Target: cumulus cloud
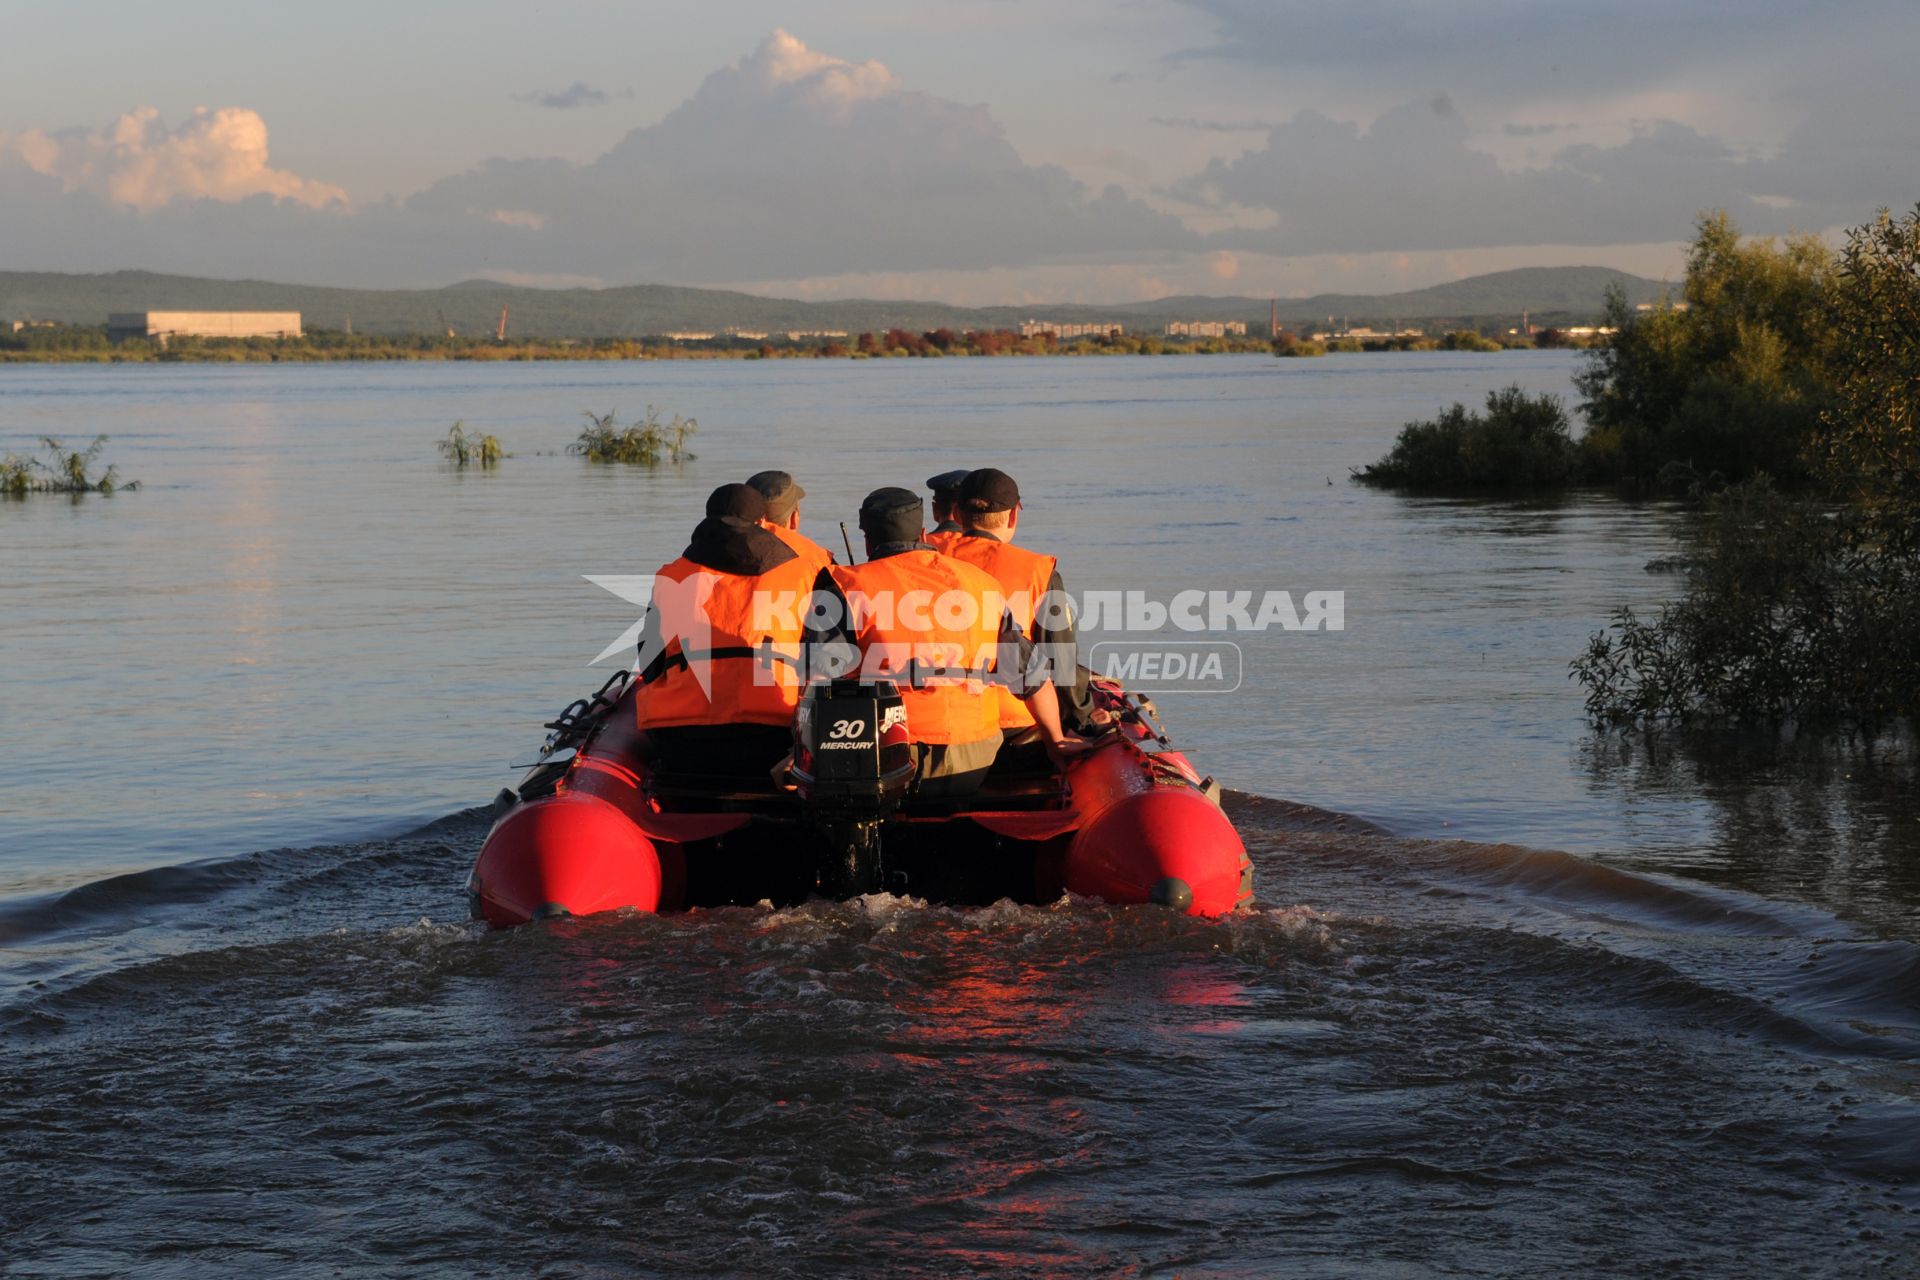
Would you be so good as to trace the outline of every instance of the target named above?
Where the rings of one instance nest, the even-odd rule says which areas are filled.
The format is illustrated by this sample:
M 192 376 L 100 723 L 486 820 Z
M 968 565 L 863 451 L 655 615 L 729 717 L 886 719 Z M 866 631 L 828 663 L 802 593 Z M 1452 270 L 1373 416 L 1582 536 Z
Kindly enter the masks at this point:
M 781 31 L 742 59 L 709 75 L 685 103 L 586 164 L 559 159 L 495 160 L 435 183 L 410 198 L 348 211 L 340 191 L 267 167 L 264 123 L 251 111 L 204 113 L 171 132 L 143 111 L 103 134 L 25 134 L 1 147 L 0 235 L 33 246 L 41 264 L 99 263 L 104 243 L 122 264 L 230 275 L 243 271 L 379 284 L 426 283 L 483 274 L 701 284 L 881 272 L 986 269 L 1202 248 L 1199 234 L 1112 186 L 1093 192 L 1057 165 L 1025 163 L 988 111 L 907 88 L 884 64 L 834 58 Z
M 1058 166 L 1026 164 L 986 109 L 907 89 L 884 64 L 837 59 L 779 30 L 749 56 L 708 76 L 691 98 L 655 124 L 634 131 L 594 162 L 495 161 L 435 184 L 407 202 L 408 210 L 469 231 L 507 209 L 546 220 L 512 250 L 517 268 L 554 271 L 589 270 L 615 278 L 720 281 L 829 275 L 835 273 L 1022 265 L 1064 255 L 1191 246 L 1199 240 L 1177 220 L 1127 197 L 1115 186 L 1095 195 Z
M 558 91 L 538 91 L 516 96 L 516 100 L 552 109 L 567 110 L 602 106 L 610 99 L 607 92 L 578 80 L 566 88 Z
M 143 108 L 106 129 L 0 135 L 0 242 L 14 247 L 12 266 L 76 271 L 118 267 L 394 286 L 472 277 L 748 285 L 778 291 L 915 288 L 1026 290 L 1023 280 L 1064 296 L 1172 286 L 1249 289 L 1292 279 L 1275 262 L 1344 254 L 1375 275 L 1391 252 L 1478 263 L 1523 246 L 1667 244 L 1684 238 L 1698 209 L 1725 206 L 1751 231 L 1825 228 L 1913 198 L 1895 186 L 1920 152 L 1920 119 L 1905 109 L 1903 50 L 1890 46 L 1871 70 L 1854 54 L 1848 92 L 1781 97 L 1807 124 L 1762 155 L 1731 145 L 1700 125 L 1663 121 L 1618 134 L 1568 105 L 1542 101 L 1499 113 L 1485 133 L 1470 127 L 1485 98 L 1429 90 L 1468 82 L 1402 76 L 1425 93 L 1363 125 L 1305 111 L 1277 124 L 1157 116 L 1168 129 L 1249 130 L 1248 146 L 1155 193 L 1184 200 L 1185 221 L 1111 186 L 1096 191 L 1058 166 L 1024 161 L 988 109 L 913 90 L 879 62 L 841 59 L 778 31 L 748 55 L 708 76 L 683 104 L 585 164 L 563 159 L 492 160 L 407 197 L 352 207 L 338 188 L 270 167 L 265 122 L 245 108 L 200 112 L 173 128 Z M 1060 146 L 1054 152 L 1148 185 L 1148 172 L 1126 150 Z M 1540 140 L 1533 167 L 1513 168 L 1485 150 L 1521 136 Z M 1340 14 L 1411 15 L 1403 0 L 1356 0 Z M 1307 44 L 1335 39 L 1331 16 L 1303 10 Z M 1501 120 L 1583 120 L 1574 135 L 1546 124 L 1498 125 Z M 1493 0 L 1462 0 L 1470 20 Z M 1261 7 L 1250 1 L 1235 12 L 1253 24 Z M 1389 31 L 1386 50 L 1418 42 Z
M 348 204 L 344 190 L 269 166 L 267 125 L 257 112 L 243 108 L 198 109 L 177 127 L 168 128 L 155 108 L 143 107 L 126 114 L 105 130 L 70 129 L 52 133 L 32 129 L 18 135 L 0 135 L 0 167 L 15 165 L 58 181 L 63 191 L 85 193 L 117 205 L 151 211 L 179 200 L 237 201 L 260 195 L 311 207 Z

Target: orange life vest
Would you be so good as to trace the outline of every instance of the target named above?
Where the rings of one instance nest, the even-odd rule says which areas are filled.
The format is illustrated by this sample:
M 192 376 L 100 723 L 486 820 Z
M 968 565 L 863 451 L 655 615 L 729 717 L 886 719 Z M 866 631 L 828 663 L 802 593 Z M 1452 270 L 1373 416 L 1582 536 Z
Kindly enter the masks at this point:
M 660 618 L 666 665 L 657 676 L 639 686 L 634 700 L 640 728 L 746 723 L 790 726 L 799 700 L 803 619 L 817 568 L 799 556 L 758 575 L 729 573 L 705 567 L 684 557 L 662 567 L 656 575 L 653 606 Z
M 995 667 L 1003 605 L 999 584 L 984 571 L 930 550 L 913 550 L 830 571 L 853 611 L 848 623 L 862 652 L 862 678 L 895 679 L 899 684 L 910 738 L 917 743 L 946 744 L 980 741 L 998 736 L 998 703 L 982 676 Z M 974 601 L 971 624 L 958 627 L 934 605 L 946 593 L 960 593 Z
M 996 578 L 1005 596 L 1007 605 L 1023 633 L 1034 639 L 1036 616 L 1058 564 L 1056 559 L 989 536 L 977 536 L 964 533 L 948 533 L 930 536 L 927 541 L 945 555 L 974 565 Z M 1023 702 L 1004 686 L 995 690 L 1000 725 L 1004 729 L 1023 729 L 1036 723 Z
M 810 563 L 814 572 L 833 563 L 832 554 L 826 549 L 799 532 L 782 525 L 763 520 L 758 523 L 769 531 L 801 559 Z

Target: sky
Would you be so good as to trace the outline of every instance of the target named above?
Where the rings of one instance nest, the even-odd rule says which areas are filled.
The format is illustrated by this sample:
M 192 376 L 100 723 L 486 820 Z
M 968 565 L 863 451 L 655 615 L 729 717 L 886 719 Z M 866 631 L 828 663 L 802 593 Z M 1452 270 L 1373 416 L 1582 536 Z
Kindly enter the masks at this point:
M 1908 85 L 1920 51 L 1920 5 L 1908 0 L 1608 0 L 966 0 L 823 3 L 693 0 L 417 0 L 293 6 L 208 0 L 70 5 L 0 0 L 0 270 L 151 270 L 369 287 L 424 287 L 479 277 L 543 286 L 675 283 L 802 297 L 913 296 L 966 303 L 1111 302 L 1186 293 L 1296 296 L 1326 290 L 1382 293 L 1515 266 L 1598 264 L 1674 279 L 1696 213 L 1724 207 L 1751 233 L 1826 232 L 1920 200 L 1920 116 Z

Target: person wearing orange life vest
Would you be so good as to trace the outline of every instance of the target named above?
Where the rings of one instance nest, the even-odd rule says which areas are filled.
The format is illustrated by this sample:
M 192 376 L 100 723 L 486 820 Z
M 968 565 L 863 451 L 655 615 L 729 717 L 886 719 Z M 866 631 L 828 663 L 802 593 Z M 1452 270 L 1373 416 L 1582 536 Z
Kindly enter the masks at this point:
M 1096 727 L 1087 675 L 1078 663 L 1077 627 L 1055 558 L 1013 545 L 1023 507 L 1018 484 L 1004 471 L 985 467 L 969 473 L 955 488 L 954 510 L 960 530 L 930 534 L 928 540 L 937 550 L 986 570 L 1000 583 L 1016 621 L 1047 662 L 1056 679 L 1063 720 L 1078 728 Z M 1000 700 L 1001 724 L 1010 736 L 1022 734 L 1035 723 L 1019 700 L 1003 695 Z
M 826 569 L 818 577 L 805 635 L 809 676 L 859 675 L 862 680 L 889 679 L 899 684 L 917 765 L 915 791 L 922 796 L 963 796 L 977 790 L 1003 742 L 995 684 L 1011 686 L 1039 726 L 1047 751 L 1059 761 L 1085 747 L 1062 730 L 1054 687 L 1036 669 L 1032 647 L 1004 607 L 998 582 L 984 570 L 938 553 L 924 542 L 923 502 L 912 490 L 888 487 L 870 493 L 859 511 L 869 559 L 864 564 Z
M 804 600 L 819 569 L 761 526 L 768 506 L 759 492 L 742 483 L 715 489 L 684 553 L 655 574 L 652 604 L 643 622 L 636 673 L 635 711 L 638 727 L 646 731 L 664 769 L 689 774 L 760 777 L 787 752 L 800 693 L 801 629 L 794 602 Z
M 810 561 L 817 569 L 836 562 L 833 554 L 800 532 L 800 503 L 806 492 L 789 473 L 777 470 L 765 470 L 750 476 L 745 483 L 766 498 L 768 512 L 760 523 L 803 559 Z

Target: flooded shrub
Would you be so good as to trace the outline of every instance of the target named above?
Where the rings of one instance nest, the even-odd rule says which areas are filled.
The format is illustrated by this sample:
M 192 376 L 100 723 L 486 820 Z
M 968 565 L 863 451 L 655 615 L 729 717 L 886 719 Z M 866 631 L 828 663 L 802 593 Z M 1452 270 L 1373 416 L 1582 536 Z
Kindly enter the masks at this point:
M 1649 620 L 1622 609 L 1572 665 L 1572 674 L 1587 688 L 1587 713 L 1601 723 L 1762 720 L 1879 726 L 1920 713 L 1920 447 L 1914 440 L 1920 405 L 1920 208 L 1898 220 L 1883 211 L 1873 223 L 1854 229 L 1825 297 L 1827 358 L 1836 375 L 1808 449 L 1832 498 L 1825 502 L 1784 497 L 1763 477 L 1723 490 L 1696 519 L 1685 594 Z M 1726 395 L 1752 392 L 1752 381 L 1727 384 Z
M 1586 690 L 1586 712 L 1597 723 L 1882 721 L 1920 712 L 1920 556 L 1894 555 L 1860 542 L 1855 514 L 1809 499 L 1783 495 L 1763 476 L 1716 493 L 1696 516 L 1684 595 L 1649 618 L 1622 607 L 1609 628 L 1590 637 L 1586 651 L 1571 663 L 1571 673 Z
M 471 434 L 466 431 L 463 420 L 454 423 L 449 429 L 446 437 L 436 443 L 436 448 L 447 461 L 457 468 L 473 466 L 484 469 L 496 466 L 499 461 L 507 456 L 497 438 L 490 434 Z
M 1432 491 L 1465 491 L 1550 488 L 1568 483 L 1573 473 L 1575 453 L 1564 403 L 1550 393 L 1531 397 L 1517 384 L 1488 394 L 1484 416 L 1456 403 L 1433 420 L 1411 422 L 1403 428 L 1387 456 L 1355 473 L 1356 479 L 1373 486 Z
M 568 450 L 595 463 L 615 463 L 653 467 L 664 461 L 676 464 L 695 456 L 687 448 L 687 441 L 697 430 L 697 421 L 674 414 L 670 422 L 662 423 L 657 408 L 649 405 L 641 421 L 622 427 L 617 424 L 615 411 L 600 415 L 584 412 L 588 425 Z
M 138 489 L 138 482 L 120 482 L 117 467 L 110 465 L 96 477 L 92 470 L 108 439 L 105 434 L 97 436 L 84 450 L 70 450 L 54 437 L 41 437 L 44 457 L 24 457 L 9 453 L 0 458 L 0 495 L 20 497 L 37 492 L 78 494 L 87 493 L 112 493 L 119 489 Z

